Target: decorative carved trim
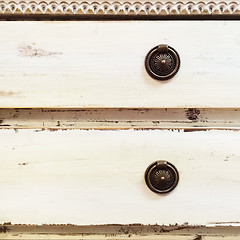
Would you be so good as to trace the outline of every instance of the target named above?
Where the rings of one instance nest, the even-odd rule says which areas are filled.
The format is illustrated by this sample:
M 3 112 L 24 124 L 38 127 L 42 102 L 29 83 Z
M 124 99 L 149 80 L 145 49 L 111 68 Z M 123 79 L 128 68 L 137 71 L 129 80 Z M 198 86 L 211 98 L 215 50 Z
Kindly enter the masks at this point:
M 165 15 L 234 15 L 240 15 L 240 2 L 229 2 L 225 1 L 217 2 L 189 2 L 185 3 L 181 2 L 143 2 L 145 3 L 137 2 L 122 2 L 124 3 L 116 2 L 66 2 L 68 1 L 56 2 L 53 1 L 48 3 L 43 1 L 22 1 L 18 2 L 10 1 L 0 1 L 0 15 L 5 14 L 30 14 L 37 15 L 41 14 L 66 15 L 72 14 L 77 15 L 154 15 L 158 16 Z

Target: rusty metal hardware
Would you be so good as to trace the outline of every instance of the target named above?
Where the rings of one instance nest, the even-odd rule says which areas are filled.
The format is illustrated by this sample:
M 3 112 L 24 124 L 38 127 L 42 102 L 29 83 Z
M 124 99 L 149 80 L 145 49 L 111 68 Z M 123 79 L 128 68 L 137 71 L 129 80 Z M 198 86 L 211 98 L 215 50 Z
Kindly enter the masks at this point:
M 176 50 L 171 47 L 167 45 L 162 44 L 158 46 L 157 46 L 150 50 L 146 56 L 145 61 L 145 67 L 148 74 L 153 78 L 157 80 L 161 80 L 162 81 L 167 80 L 171 78 L 178 72 L 180 65 L 180 58 Z
M 161 193 L 161 194 L 170 192 L 171 191 L 177 186 L 179 180 L 179 176 L 178 172 L 176 168 L 173 164 L 166 161 L 158 161 L 154 162 L 146 169 L 145 174 L 145 181 L 150 190 L 156 193 Z

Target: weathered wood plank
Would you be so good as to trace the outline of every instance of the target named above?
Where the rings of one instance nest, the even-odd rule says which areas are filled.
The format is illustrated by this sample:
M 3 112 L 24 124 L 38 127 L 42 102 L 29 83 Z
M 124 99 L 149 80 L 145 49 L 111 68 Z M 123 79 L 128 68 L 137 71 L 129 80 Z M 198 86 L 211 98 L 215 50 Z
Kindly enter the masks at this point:
M 74 130 L 52 132 L 48 131 L 36 132 L 32 130 L 20 130 L 16 132 L 12 130 L 0 130 L 0 187 L 1 191 L 0 206 L 0 222 L 43 224 L 48 223 L 98 224 L 119 223 L 126 224 L 138 222 L 144 224 L 182 224 L 186 222 L 190 224 L 207 224 L 211 222 L 237 222 L 239 218 L 239 184 L 240 150 L 238 146 L 240 136 L 238 132 L 226 131 L 192 132 L 158 130 L 140 131 L 94 131 Z M 171 162 L 179 169 L 180 179 L 179 184 L 174 191 L 164 196 L 152 193 L 146 186 L 144 180 L 144 173 L 148 165 L 157 160 L 166 160 Z
M 86 236 L 78 235 L 74 236 L 68 235 L 63 236 L 59 235 L 52 235 L 46 234 L 48 235 L 39 234 L 35 235 L 27 234 L 19 234 L 18 236 L 9 234 L 5 234 L 1 239 L 6 240 L 86 240 L 121 240 L 150 240 L 195 240 L 197 239 L 193 236 L 174 236 L 170 235 L 166 236 L 135 236 L 131 237 L 125 236 L 117 236 L 111 237 L 103 235 L 90 235 Z M 236 240 L 234 239 L 236 238 L 231 239 L 229 238 L 225 240 Z
M 46 239 L 44 240 L 53 239 L 59 240 L 62 239 L 96 239 L 103 240 L 101 239 L 112 240 L 119 239 L 126 240 L 124 239 L 135 240 L 140 239 L 144 240 L 149 239 L 172 240 L 216 240 L 214 239 L 233 240 L 238 239 L 240 232 L 239 227 L 211 227 L 201 226 L 179 225 L 170 226 L 150 225 L 133 224 L 131 225 L 103 225 L 81 226 L 67 224 L 69 225 L 12 225 L 8 223 L 0 226 L 1 232 L 0 237 L 5 240 L 8 239 L 19 240 Z
M 93 22 L 81 21 L 83 22 L 0 22 L 0 29 L 1 33 L 0 46 L 1 57 L 0 64 L 0 107 L 4 108 L 13 107 L 74 107 L 103 107 L 121 107 L 125 108 L 138 107 L 144 108 L 161 107 L 186 108 L 193 107 L 239 107 L 240 103 L 239 91 L 240 87 L 239 79 L 240 63 L 239 59 L 240 43 L 240 30 L 238 21 L 227 22 L 223 21 L 159 21 Z M 179 72 L 173 79 L 166 82 L 161 82 L 154 80 L 148 76 L 144 68 L 144 59 L 149 49 L 161 43 L 166 43 L 173 47 L 179 52 L 181 59 L 181 67 Z
M 191 108 L 179 109 L 181 108 L 159 109 L 144 109 L 140 108 L 130 109 L 123 108 L 111 109 L 92 108 L 88 109 L 55 109 L 51 108 L 37 109 L 33 109 L 0 109 L 0 128 L 6 128 L 23 129 L 27 128 L 42 129 L 120 129 L 187 129 L 185 130 L 197 129 L 201 130 L 206 129 L 226 129 L 239 130 L 240 124 L 240 109 L 213 109 Z

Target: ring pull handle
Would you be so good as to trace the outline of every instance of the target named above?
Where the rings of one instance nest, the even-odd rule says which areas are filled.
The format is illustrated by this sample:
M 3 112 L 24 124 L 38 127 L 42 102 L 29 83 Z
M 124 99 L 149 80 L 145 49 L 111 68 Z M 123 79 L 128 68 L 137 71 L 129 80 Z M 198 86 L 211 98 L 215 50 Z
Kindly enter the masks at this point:
M 164 44 L 160 44 L 149 51 L 145 59 L 145 67 L 148 74 L 153 78 L 157 80 L 161 80 L 162 81 L 167 80 L 175 76 L 175 75 L 178 71 L 180 66 L 180 58 L 176 50 L 169 46 Z
M 176 168 L 172 163 L 165 161 L 157 161 L 153 163 L 146 169 L 145 174 L 145 181 L 150 190 L 154 192 L 164 194 L 162 193 L 167 193 L 173 190 L 177 185 L 179 180 L 179 176 L 178 172 Z

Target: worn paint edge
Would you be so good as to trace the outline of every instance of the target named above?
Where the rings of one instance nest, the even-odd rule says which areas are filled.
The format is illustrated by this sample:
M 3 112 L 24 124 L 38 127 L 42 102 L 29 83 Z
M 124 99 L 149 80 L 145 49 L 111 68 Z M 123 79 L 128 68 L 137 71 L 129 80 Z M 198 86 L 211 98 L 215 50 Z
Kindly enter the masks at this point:
M 0 236 L 6 234 L 10 234 L 13 236 L 18 234 L 33 235 L 38 234 L 42 235 L 46 234 L 53 235 L 79 235 L 87 237 L 90 235 L 117 237 L 121 238 L 127 236 L 133 238 L 137 236 L 145 237 L 146 235 L 157 236 L 167 235 L 190 236 L 195 236 L 201 234 L 203 236 L 209 235 L 207 236 L 230 236 L 228 235 L 236 236 L 240 236 L 240 226 L 214 226 L 214 227 L 199 225 L 189 225 L 187 223 L 180 225 L 177 224 L 173 225 L 160 225 L 156 224 L 154 225 L 132 224 L 125 225 L 119 224 L 97 225 L 87 225 L 85 226 L 69 224 L 45 224 L 41 225 L 15 224 L 8 222 L 0 225 Z
M 89 130 L 93 129 L 98 130 L 127 130 L 131 129 L 136 130 L 170 130 L 183 131 L 187 132 L 194 131 L 223 130 L 227 130 L 240 131 L 240 109 L 203 109 L 199 108 L 169 109 L 139 109 L 123 109 L 119 108 L 113 109 L 102 109 L 98 108 L 94 109 L 57 109 L 53 108 L 43 109 L 10 109 L 0 108 L 0 129 L 36 129 L 36 131 L 40 131 L 49 130 L 49 131 L 78 129 L 83 130 Z

